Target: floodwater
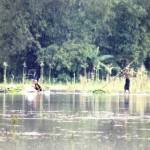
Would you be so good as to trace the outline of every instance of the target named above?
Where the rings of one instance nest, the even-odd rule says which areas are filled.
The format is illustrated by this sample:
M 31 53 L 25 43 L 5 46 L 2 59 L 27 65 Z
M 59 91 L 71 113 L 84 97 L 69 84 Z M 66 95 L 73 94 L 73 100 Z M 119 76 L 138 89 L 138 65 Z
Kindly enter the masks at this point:
M 83 93 L 68 93 L 50 92 L 43 94 L 29 93 L 25 95 L 20 95 L 0 94 L 0 150 L 150 150 L 150 95 L 116 95 L 118 94 L 110 95 L 94 95 Z

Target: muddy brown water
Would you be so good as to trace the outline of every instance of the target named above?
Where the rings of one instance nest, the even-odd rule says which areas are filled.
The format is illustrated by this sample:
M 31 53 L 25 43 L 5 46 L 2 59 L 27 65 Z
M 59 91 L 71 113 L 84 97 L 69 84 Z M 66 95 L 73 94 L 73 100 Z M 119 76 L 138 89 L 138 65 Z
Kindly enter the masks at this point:
M 0 94 L 0 150 L 71 150 L 139 150 L 150 150 L 150 95 L 121 95 L 117 94 L 111 95 L 95 95 L 83 93 L 64 93 L 54 92 L 52 93 L 38 94 L 34 93 L 30 93 L 23 95 Z

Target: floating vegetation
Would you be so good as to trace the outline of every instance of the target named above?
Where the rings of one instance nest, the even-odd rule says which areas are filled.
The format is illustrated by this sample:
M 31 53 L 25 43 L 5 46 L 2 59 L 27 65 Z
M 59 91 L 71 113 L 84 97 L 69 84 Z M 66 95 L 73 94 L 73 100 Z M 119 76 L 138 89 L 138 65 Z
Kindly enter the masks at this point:
M 106 93 L 106 91 L 101 89 L 96 89 L 98 90 L 94 90 L 93 93 L 96 94 L 102 94 Z

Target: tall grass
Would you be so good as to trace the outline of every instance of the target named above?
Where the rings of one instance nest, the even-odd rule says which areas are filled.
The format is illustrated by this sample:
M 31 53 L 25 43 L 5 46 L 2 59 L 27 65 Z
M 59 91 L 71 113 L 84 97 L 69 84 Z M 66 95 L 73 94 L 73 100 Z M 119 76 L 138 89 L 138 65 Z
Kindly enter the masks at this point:
M 46 82 L 44 83 L 40 83 L 40 84 L 44 90 L 66 90 L 70 91 L 74 90 L 87 91 L 98 91 L 98 90 L 110 93 L 119 92 L 124 92 L 124 85 L 125 79 L 122 77 L 110 77 L 109 80 L 99 80 L 95 81 L 91 80 L 87 80 L 86 78 L 82 77 L 83 78 L 79 81 L 81 82 L 73 83 L 69 82 L 65 83 L 50 83 Z M 130 87 L 130 92 L 150 92 L 150 78 L 147 74 L 139 72 L 140 73 L 137 73 L 136 77 L 131 77 L 130 80 L 131 80 Z M 9 91 L 16 92 L 20 91 L 28 87 L 32 86 L 32 82 L 30 81 L 28 81 L 24 84 L 20 83 L 6 84 L 1 83 L 0 85 L 0 89 L 5 89 Z

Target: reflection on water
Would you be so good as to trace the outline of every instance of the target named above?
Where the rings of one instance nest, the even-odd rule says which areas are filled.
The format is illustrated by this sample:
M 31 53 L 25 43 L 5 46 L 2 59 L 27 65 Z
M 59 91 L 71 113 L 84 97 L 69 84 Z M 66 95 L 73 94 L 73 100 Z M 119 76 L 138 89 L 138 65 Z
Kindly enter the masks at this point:
M 150 148 L 150 95 L 90 95 L 79 93 L 72 93 L 68 94 L 62 93 L 51 93 L 43 94 L 29 93 L 26 95 L 18 95 L 0 94 L 0 147 L 4 150 L 10 149 L 15 150 L 26 150 L 30 149 L 41 150 L 60 150 L 60 148 L 66 150 L 97 150 L 101 149 L 116 150 L 145 150 Z

